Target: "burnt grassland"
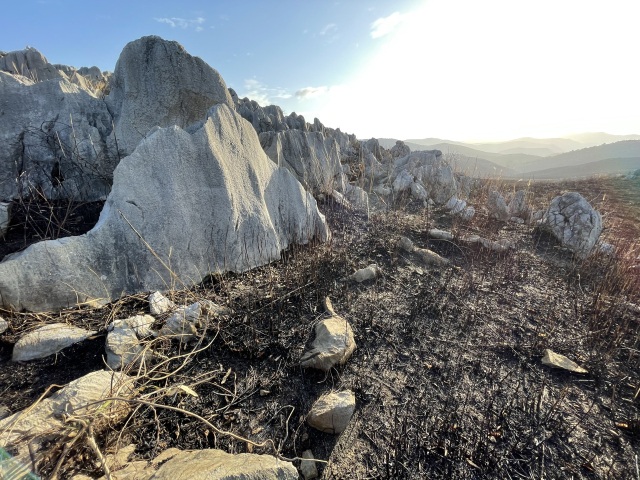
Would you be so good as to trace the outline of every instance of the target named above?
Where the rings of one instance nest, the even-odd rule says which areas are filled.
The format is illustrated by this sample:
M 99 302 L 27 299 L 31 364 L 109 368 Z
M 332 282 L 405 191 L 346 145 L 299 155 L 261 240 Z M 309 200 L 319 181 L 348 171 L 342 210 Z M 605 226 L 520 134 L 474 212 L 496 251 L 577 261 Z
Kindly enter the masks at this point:
M 602 236 L 618 248 L 614 257 L 597 254 L 584 261 L 576 259 L 547 234 L 532 226 L 492 221 L 480 208 L 472 221 L 466 223 L 402 197 L 397 199 L 392 210 L 371 214 L 368 219 L 331 203 L 321 205 L 334 235 L 328 244 L 292 247 L 279 262 L 244 273 L 212 277 L 189 290 L 168 293 L 178 305 L 206 298 L 231 308 L 232 314 L 211 322 L 194 345 L 155 341 L 153 348 L 164 358 L 128 372 L 137 378 L 138 390 L 128 419 L 112 424 L 96 441 L 105 454 L 134 442 L 138 459 L 151 459 L 169 446 L 185 449 L 220 448 L 230 452 L 266 453 L 292 459 L 311 447 L 323 479 L 407 478 L 498 479 L 543 478 L 638 478 L 640 363 L 640 310 L 638 306 L 638 220 L 615 185 L 606 180 L 595 179 L 581 182 L 541 183 L 494 182 L 475 186 L 469 204 L 481 206 L 489 189 L 528 188 L 535 207 L 544 208 L 553 196 L 568 190 L 580 191 L 603 214 L 606 228 Z M 103 367 L 105 329 L 111 320 L 149 311 L 145 295 L 137 295 L 98 309 L 81 309 L 51 314 L 3 314 L 12 324 L 0 343 L 2 402 L 14 411 L 32 404 L 51 384 L 61 384 Z M 324 296 L 330 297 L 337 312 L 352 324 L 358 347 L 347 364 L 326 374 L 299 368 L 298 361 L 322 312 Z M 9 363 L 12 344 L 26 331 L 57 320 L 98 330 L 100 334 L 51 358 L 22 364 Z M 357 397 L 356 411 L 346 431 L 339 436 L 317 432 L 306 425 L 305 416 L 315 399 L 327 390 L 351 388 Z M 90 447 L 79 441 L 69 452 L 55 445 L 37 467 L 45 479 L 64 454 L 60 478 L 79 473 L 102 476 Z M 435 269 L 416 264 L 395 246 L 401 235 L 451 260 L 452 266 Z M 516 248 L 500 254 L 457 241 L 469 233 L 514 240 Z M 542 352 L 546 347 L 567 356 L 589 371 L 581 376 L 541 365 Z M 344 280 L 348 274 L 377 262 L 384 275 L 363 285 Z M 432 241 L 426 231 L 435 227 L 453 231 L 454 241 Z M 198 395 L 187 394 L 176 385 L 186 386 Z

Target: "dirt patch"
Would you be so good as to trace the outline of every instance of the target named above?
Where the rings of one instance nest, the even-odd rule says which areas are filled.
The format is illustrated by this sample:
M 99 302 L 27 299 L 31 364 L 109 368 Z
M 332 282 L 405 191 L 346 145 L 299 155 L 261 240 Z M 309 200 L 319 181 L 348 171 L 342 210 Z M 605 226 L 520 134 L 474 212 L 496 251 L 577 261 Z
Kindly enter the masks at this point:
M 139 405 L 124 424 L 113 425 L 98 441 L 105 453 L 134 442 L 137 458 L 151 458 L 170 446 L 186 449 L 220 448 L 233 453 L 250 451 L 294 458 L 309 448 L 327 464 L 318 464 L 324 478 L 633 478 L 636 474 L 638 392 L 640 388 L 639 313 L 632 306 L 639 298 L 624 255 L 613 258 L 598 256 L 579 263 L 547 235 L 531 226 L 494 222 L 479 208 L 475 220 L 465 224 L 443 213 L 406 200 L 395 210 L 372 215 L 369 219 L 331 204 L 321 205 L 334 233 L 329 244 L 290 248 L 279 262 L 239 275 L 213 277 L 194 289 L 170 294 L 175 303 L 184 304 L 205 298 L 233 309 L 233 315 L 214 321 L 197 343 L 186 350 L 173 342 L 156 347 L 170 360 L 159 371 L 151 364 L 139 374 L 139 395 L 151 404 Z M 13 325 L 0 344 L 2 360 L 7 362 L 0 372 L 1 402 L 15 411 L 38 398 L 50 383 L 63 383 L 102 366 L 104 327 L 113 319 L 148 311 L 142 294 L 98 310 L 75 310 L 54 316 L 6 315 Z M 299 359 L 316 321 L 322 318 L 323 298 L 329 295 L 337 312 L 352 324 L 358 347 L 347 364 L 326 374 L 300 368 Z M 8 364 L 11 346 L 21 332 L 59 320 L 100 330 L 102 335 L 62 352 L 57 358 L 23 364 Z M 588 199 L 605 214 L 606 238 L 631 240 L 632 230 L 607 182 L 529 185 L 540 207 L 565 189 L 589 192 Z M 352 389 L 358 398 L 356 412 L 346 431 L 338 437 L 308 428 L 304 417 L 317 397 L 331 389 Z M 400 236 L 409 236 L 419 247 L 430 248 L 450 260 L 454 266 L 435 269 L 416 264 L 395 247 Z M 69 453 L 61 473 L 62 479 L 77 473 L 101 476 L 90 451 L 82 444 Z M 590 371 L 584 376 L 543 367 L 541 356 L 546 347 L 566 355 Z M 514 240 L 515 248 L 500 255 L 456 240 L 467 233 Z M 363 285 L 344 280 L 348 274 L 376 262 L 384 275 Z M 433 241 L 426 232 L 433 227 L 450 229 L 457 237 L 452 241 Z M 220 429 L 265 445 L 259 447 L 217 432 L 189 413 L 196 414 Z M 38 471 L 46 478 L 61 453 L 60 447 Z M 186 385 L 197 393 L 197 397 L 169 389 L 171 385 Z M 482 206 L 482 190 L 469 203 Z M 185 361 L 187 351 L 196 352 Z

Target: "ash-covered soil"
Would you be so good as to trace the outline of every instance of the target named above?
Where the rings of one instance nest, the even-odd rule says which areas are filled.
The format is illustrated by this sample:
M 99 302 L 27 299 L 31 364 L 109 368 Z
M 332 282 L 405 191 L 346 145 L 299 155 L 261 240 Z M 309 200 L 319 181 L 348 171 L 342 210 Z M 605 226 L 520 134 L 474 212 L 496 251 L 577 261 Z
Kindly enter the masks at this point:
M 585 261 L 576 260 L 550 237 L 532 226 L 491 221 L 481 209 L 470 223 L 458 221 L 443 213 L 400 198 L 392 211 L 371 214 L 369 219 L 332 204 L 321 205 L 334 235 L 328 244 L 292 248 L 276 263 L 244 273 L 211 278 L 192 290 L 171 292 L 170 297 L 180 305 L 207 298 L 232 309 L 233 314 L 208 326 L 198 343 L 186 349 L 175 342 L 154 345 L 170 361 L 153 363 L 129 373 L 138 376 L 139 396 L 149 403 L 136 405 L 126 422 L 112 425 L 97 441 L 105 454 L 134 442 L 137 458 L 150 459 L 169 447 L 186 449 L 219 448 L 235 453 L 251 451 L 294 458 L 310 447 L 318 460 L 322 479 L 415 478 L 479 479 L 556 478 L 636 478 L 640 428 L 638 413 L 640 385 L 640 315 L 636 264 L 638 224 L 609 180 L 529 185 L 534 204 L 542 209 L 552 197 L 567 190 L 578 190 L 605 216 L 605 239 L 619 247 L 616 257 L 597 255 Z M 86 309 L 50 314 L 3 314 L 12 326 L 0 339 L 0 402 L 14 412 L 31 404 L 52 384 L 60 385 L 103 366 L 105 328 L 111 320 L 149 311 L 144 294 L 93 310 Z M 322 305 L 326 295 L 354 330 L 357 348 L 347 364 L 327 374 L 299 367 L 300 356 L 323 312 Z M 12 345 L 24 332 L 58 320 L 100 331 L 98 335 L 51 358 L 22 364 L 10 363 Z M 321 433 L 307 426 L 304 418 L 314 401 L 324 392 L 350 388 L 357 397 L 356 411 L 346 431 L 338 436 Z M 454 241 L 431 241 L 426 230 L 436 227 L 451 230 L 457 238 L 473 232 L 491 239 L 508 238 L 515 242 L 514 250 L 500 254 Z M 97 477 L 103 475 L 87 446 L 79 442 L 67 455 L 59 477 L 81 473 Z M 451 260 L 453 267 L 423 267 L 395 247 L 401 235 Z M 587 375 L 574 374 L 542 365 L 541 356 L 546 347 L 565 355 L 589 370 Z M 372 282 L 360 284 L 345 280 L 351 273 L 376 262 L 384 274 Z M 62 453 L 63 445 L 37 467 L 46 479 Z M 192 413 L 221 429 L 265 446 L 259 447 L 216 432 Z M 469 203 L 480 207 L 487 188 L 475 191 Z M 171 385 L 186 385 L 198 395 L 189 395 Z

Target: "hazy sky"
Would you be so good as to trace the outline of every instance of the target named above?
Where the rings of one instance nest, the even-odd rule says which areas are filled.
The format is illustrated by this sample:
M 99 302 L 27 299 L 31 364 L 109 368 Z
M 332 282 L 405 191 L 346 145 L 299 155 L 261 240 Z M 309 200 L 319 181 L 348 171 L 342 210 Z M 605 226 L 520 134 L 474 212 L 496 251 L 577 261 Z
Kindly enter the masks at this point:
M 621 134 L 640 133 L 640 68 L 638 59 L 640 0 L 344 0 L 340 1 L 302 0 L 152 0 L 112 0 L 105 2 L 66 0 L 11 0 L 3 3 L 0 50 L 9 51 L 34 46 L 52 62 L 78 66 L 98 65 L 102 70 L 112 70 L 125 43 L 145 35 L 155 34 L 179 42 L 220 72 L 229 86 L 264 105 L 272 103 L 304 115 L 310 123 L 316 116 L 327 126 L 338 127 L 361 138 L 378 137 L 414 138 L 437 137 L 458 140 L 499 140 L 525 136 L 552 136 L 587 131 L 602 131 Z

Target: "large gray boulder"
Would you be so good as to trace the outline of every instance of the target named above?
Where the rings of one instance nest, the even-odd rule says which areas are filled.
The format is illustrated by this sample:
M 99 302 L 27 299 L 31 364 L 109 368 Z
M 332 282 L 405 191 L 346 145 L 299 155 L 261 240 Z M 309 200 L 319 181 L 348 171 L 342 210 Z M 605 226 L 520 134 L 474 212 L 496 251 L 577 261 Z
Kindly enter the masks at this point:
M 35 83 L 27 78 L 0 71 L 0 201 L 29 196 L 36 190 L 50 199 L 63 198 L 90 201 L 106 198 L 111 186 L 112 173 L 118 161 L 116 142 L 112 132 L 112 118 L 104 102 L 85 90 L 63 78 L 48 80 Z
M 595 246 L 602 231 L 602 218 L 599 212 L 593 208 L 583 196 L 576 192 L 568 192 L 553 199 L 543 217 L 542 224 L 566 247 L 582 258 L 588 256 Z
M 305 132 L 298 130 L 289 130 L 278 132 L 271 131 L 261 133 L 259 137 L 262 147 L 267 155 L 278 165 L 289 169 L 306 188 L 315 194 L 329 193 L 333 191 L 336 181 L 336 176 L 342 173 L 339 148 L 335 140 L 326 137 L 320 132 Z
M 110 110 L 114 114 L 115 130 L 119 145 L 126 154 L 131 153 L 139 142 L 148 135 L 149 131 L 155 126 L 166 127 L 176 125 L 183 128 L 202 119 L 210 107 L 217 104 L 224 104 L 233 108 L 233 102 L 224 81 L 218 72 L 199 58 L 192 56 L 177 42 L 164 40 L 156 36 L 147 36 L 127 44 L 120 55 L 115 69 L 110 93 L 106 100 Z
M 293 243 L 304 244 L 314 239 L 325 241 L 330 235 L 327 225 L 314 200 L 288 170 L 276 166 L 261 149 L 256 132 L 246 121 L 223 103 L 211 109 L 206 120 L 186 131 L 176 126 L 158 129 L 141 143 L 132 154 L 121 161 L 114 173 L 114 184 L 96 226 L 85 235 L 38 243 L 0 263 L 0 305 L 10 309 L 38 311 L 63 308 L 85 302 L 102 304 L 127 294 L 195 284 L 211 273 L 230 271 L 240 272 L 279 259 L 281 251 Z

